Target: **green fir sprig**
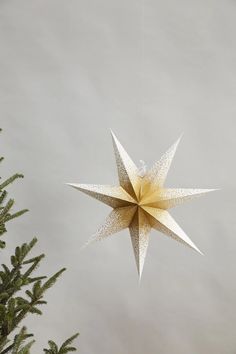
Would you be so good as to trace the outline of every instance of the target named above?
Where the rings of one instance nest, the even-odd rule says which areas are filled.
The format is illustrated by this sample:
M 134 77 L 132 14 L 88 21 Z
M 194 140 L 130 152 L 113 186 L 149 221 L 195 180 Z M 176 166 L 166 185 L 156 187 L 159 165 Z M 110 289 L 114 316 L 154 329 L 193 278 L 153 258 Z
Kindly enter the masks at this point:
M 33 314 L 42 315 L 41 305 L 48 304 L 44 297 L 45 293 L 54 285 L 66 268 L 63 268 L 50 277 L 44 276 L 34 276 L 34 272 L 39 266 L 45 255 L 41 254 L 34 257 L 28 256 L 37 242 L 37 238 L 33 238 L 29 243 L 24 243 L 20 246 L 16 246 L 14 254 L 10 258 L 10 265 L 2 264 L 2 269 L 0 269 L 0 354 L 29 354 L 34 341 L 28 339 L 34 336 L 27 333 L 27 329 L 22 323 L 28 314 Z M 13 213 L 14 199 L 8 198 L 7 187 L 19 178 L 23 178 L 23 174 L 15 174 L 8 178 L 0 184 L 0 237 L 3 237 L 7 231 L 6 227 L 6 223 L 13 219 L 17 218 L 27 212 L 27 208 Z M 78 337 L 78 333 L 65 341 L 59 349 L 54 341 L 48 341 L 49 349 L 44 349 L 44 353 L 53 354 L 64 354 L 77 350 L 71 344 Z M 6 245 L 5 241 L 0 239 L 0 249 L 3 249 Z M 1 163 L 4 158 L 0 158 Z

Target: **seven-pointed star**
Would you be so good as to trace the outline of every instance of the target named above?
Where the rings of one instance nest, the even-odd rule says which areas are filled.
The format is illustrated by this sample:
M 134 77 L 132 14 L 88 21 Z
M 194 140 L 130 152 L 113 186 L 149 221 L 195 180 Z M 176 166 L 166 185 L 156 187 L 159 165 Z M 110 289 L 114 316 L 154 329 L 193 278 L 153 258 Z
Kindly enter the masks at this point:
M 180 139 L 175 143 L 147 173 L 141 175 L 137 167 L 118 140 L 115 135 L 111 132 L 113 141 L 120 186 L 81 184 L 73 184 L 69 183 L 69 185 L 97 199 L 113 208 L 105 222 L 89 242 L 103 239 L 126 228 L 129 228 L 132 243 L 139 276 L 141 278 L 143 267 L 149 240 L 149 231 L 153 228 L 201 253 L 201 252 L 180 227 L 171 216 L 167 210 L 188 200 L 214 190 L 215 189 L 171 189 L 163 187 L 170 166 Z

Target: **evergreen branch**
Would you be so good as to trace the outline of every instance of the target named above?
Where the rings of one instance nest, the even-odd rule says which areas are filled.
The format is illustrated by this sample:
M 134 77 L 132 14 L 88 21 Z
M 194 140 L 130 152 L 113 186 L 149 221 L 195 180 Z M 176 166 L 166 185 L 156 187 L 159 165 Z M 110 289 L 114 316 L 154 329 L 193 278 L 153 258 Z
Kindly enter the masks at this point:
M 6 265 L 2 265 L 4 272 L 0 272 L 0 293 L 7 293 L 8 297 L 4 296 L 2 300 L 0 295 L 0 303 L 1 299 L 5 304 L 8 299 L 11 296 L 23 286 L 38 280 L 37 278 L 29 278 L 30 274 L 36 269 L 40 261 L 44 258 L 43 254 L 37 257 L 25 261 L 25 259 L 28 254 L 37 242 L 36 237 L 28 244 L 24 243 L 21 247 L 16 247 L 15 254 L 11 256 L 11 263 L 13 267 L 11 271 Z M 32 264 L 25 272 L 21 274 L 20 271 L 23 265 Z
M 0 214 L 0 222 L 4 219 L 5 215 L 6 217 L 8 213 L 14 204 L 14 200 L 13 199 L 9 199 L 9 200 L 6 205 L 2 208 L 2 210 Z M 5 220 L 4 221 L 5 223 Z
M 13 343 L 6 348 L 6 349 L 1 352 L 1 354 L 5 354 L 10 352 L 11 350 L 11 354 L 20 354 L 25 353 L 25 354 L 29 353 L 29 350 L 32 345 L 35 341 L 33 340 L 31 341 L 23 347 L 22 346 L 22 345 L 26 339 L 33 336 L 33 334 L 27 334 L 26 331 L 26 327 L 23 327 L 18 335 L 15 336 Z
M 6 228 L 5 224 L 9 221 L 24 214 L 24 213 L 28 210 L 24 209 L 12 214 L 10 212 L 14 204 L 14 200 L 13 199 L 9 199 L 4 206 L 5 199 L 6 201 L 7 194 L 6 190 L 4 188 L 15 181 L 15 180 L 19 178 L 23 178 L 23 174 L 16 173 L 6 180 L 0 184 L 0 236 L 1 236 L 7 231 Z M 5 242 L 0 240 L 0 247 L 2 250 L 5 246 Z M 4 158 L 0 158 L 0 163 L 3 159 Z
M 15 174 L 6 180 L 1 184 L 0 185 L 0 190 L 2 190 L 7 186 L 12 183 L 17 179 L 19 178 L 23 178 L 24 177 L 23 174 L 19 174 L 17 173 Z
M 3 203 L 7 195 L 7 191 L 5 190 L 1 192 L 0 201 L 0 205 Z
M 6 221 L 8 221 L 20 216 L 29 211 L 28 209 L 23 209 L 11 215 L 9 215 L 6 217 Z
M 36 257 L 32 265 L 23 275 L 23 279 L 27 280 L 27 279 L 32 272 L 37 268 L 40 262 L 45 256 L 44 254 L 39 255 L 41 256 Z M 23 264 L 27 264 L 29 263 L 25 263 Z M 31 263 L 33 262 L 28 262 Z
M 31 334 L 27 334 L 25 326 L 13 339 L 9 339 L 9 335 L 15 330 L 21 322 L 29 313 L 36 314 L 43 314 L 38 307 L 47 303 L 44 299 L 44 295 L 47 290 L 53 286 L 59 277 L 65 271 L 65 267 L 43 282 L 42 281 L 48 277 L 44 276 L 36 276 L 32 277 L 32 273 L 36 270 L 44 256 L 44 254 L 31 258 L 26 259 L 28 255 L 37 242 L 35 237 L 31 242 L 22 244 L 21 246 L 16 247 L 15 252 L 11 257 L 11 264 L 9 267 L 3 263 L 0 272 L 0 354 L 30 354 L 30 350 L 35 340 L 25 343 L 29 337 L 34 336 Z M 14 205 L 14 198 L 7 199 L 8 194 L 5 188 L 19 178 L 23 178 L 23 175 L 17 173 L 4 181 L 0 185 L 0 237 L 7 231 L 6 227 L 6 223 L 11 220 L 21 216 L 29 210 L 23 209 L 13 213 L 11 211 Z M 78 334 L 68 338 L 59 348 L 54 341 L 49 341 L 49 349 L 44 349 L 44 353 L 55 354 L 64 354 L 77 350 L 71 344 Z M 28 286 L 25 292 L 26 298 L 19 296 L 15 296 L 24 286 Z M 5 242 L 0 239 L 0 248 L 5 248 Z M 0 156 L 0 163 L 4 158 Z
M 59 349 L 55 342 L 50 340 L 49 342 L 48 340 L 49 349 L 44 349 L 44 352 L 47 354 L 65 354 L 69 352 L 76 351 L 76 348 L 71 346 L 70 346 L 74 340 L 78 337 L 79 333 L 76 333 L 76 334 L 69 338 L 63 343 Z
M 21 349 L 18 353 L 15 354 L 30 354 L 30 350 L 31 346 L 35 343 L 35 340 L 33 340 L 27 344 L 22 348 Z
M 57 280 L 64 271 L 66 271 L 66 268 L 62 268 L 62 269 L 49 278 L 44 284 L 41 289 L 41 295 L 43 295 L 43 293 L 54 285 Z
M 27 290 L 26 293 L 30 298 L 32 300 L 29 302 L 25 303 L 25 305 L 17 316 L 16 316 L 14 325 L 12 329 L 13 330 L 17 327 L 19 323 L 23 320 L 28 313 L 34 313 L 41 314 L 41 311 L 37 309 L 36 305 L 41 305 L 42 301 L 41 300 L 44 294 L 50 287 L 54 285 L 58 278 L 58 277 L 67 269 L 63 268 L 52 276 L 42 285 L 40 280 L 34 283 L 34 285 L 32 291 Z
M 69 346 L 79 335 L 79 333 L 76 333 L 76 334 L 67 339 L 63 344 L 62 343 L 61 350 L 62 350 Z

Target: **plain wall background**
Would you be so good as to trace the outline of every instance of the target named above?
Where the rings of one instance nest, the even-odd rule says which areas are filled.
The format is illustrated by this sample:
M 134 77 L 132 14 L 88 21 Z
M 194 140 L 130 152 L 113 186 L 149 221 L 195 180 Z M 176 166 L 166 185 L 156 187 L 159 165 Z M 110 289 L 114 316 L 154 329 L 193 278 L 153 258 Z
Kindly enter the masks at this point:
M 61 341 L 79 330 L 81 335 L 78 341 L 79 352 L 85 354 L 236 354 L 235 324 L 236 320 L 236 280 L 235 169 L 236 57 L 236 5 L 235 1 L 203 0 L 158 1 L 108 0 L 0 0 L 0 125 L 4 130 L 0 139 L 1 153 L 7 159 L 1 166 L 1 174 L 5 177 L 16 171 L 25 173 L 25 179 L 9 188 L 10 195 L 16 198 L 16 208 L 29 207 L 30 213 L 8 225 L 8 249 L 0 254 L 4 263 L 15 246 L 37 235 L 40 241 L 34 253 L 46 252 L 47 257 L 37 274 L 51 274 L 64 265 L 69 269 L 47 296 L 49 306 L 43 307 L 44 317 L 31 316 L 26 322 L 30 331 L 34 332 L 37 342 L 32 352 L 39 353 L 49 338 Z M 183 131 L 184 135 L 169 174 L 167 187 L 219 188 L 223 190 L 174 209 L 172 215 L 201 250 L 205 253 L 203 257 L 156 232 L 152 233 L 141 284 L 139 287 L 132 248 L 127 230 L 80 252 L 80 248 L 103 221 L 109 211 L 108 207 L 66 186 L 65 182 L 98 183 L 117 183 L 117 177 L 109 128 L 112 128 L 134 160 L 144 159 L 150 167 Z

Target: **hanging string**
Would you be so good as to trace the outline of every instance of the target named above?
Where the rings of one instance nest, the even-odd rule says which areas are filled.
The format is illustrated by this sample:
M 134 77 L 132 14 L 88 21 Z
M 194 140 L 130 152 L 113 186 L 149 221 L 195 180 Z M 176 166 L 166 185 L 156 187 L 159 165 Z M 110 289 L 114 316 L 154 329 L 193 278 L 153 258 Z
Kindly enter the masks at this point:
M 144 161 L 142 160 L 140 160 L 140 163 L 141 165 L 138 170 L 138 176 L 140 176 L 142 178 L 146 175 L 147 171 L 147 167 Z

